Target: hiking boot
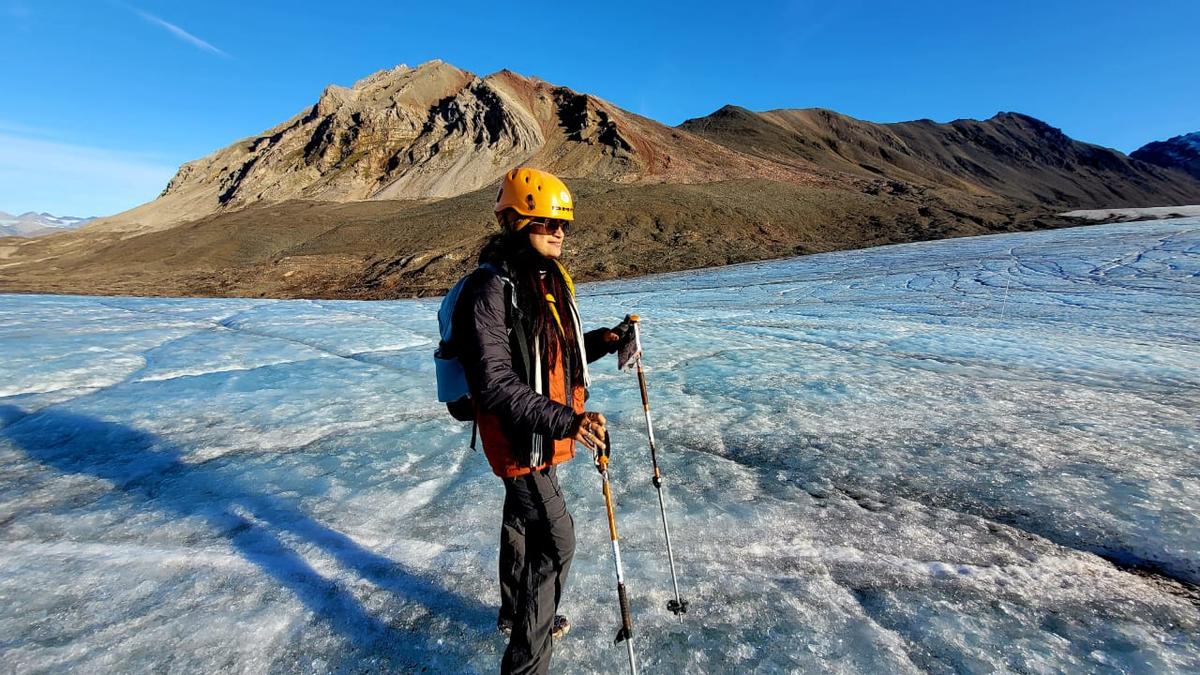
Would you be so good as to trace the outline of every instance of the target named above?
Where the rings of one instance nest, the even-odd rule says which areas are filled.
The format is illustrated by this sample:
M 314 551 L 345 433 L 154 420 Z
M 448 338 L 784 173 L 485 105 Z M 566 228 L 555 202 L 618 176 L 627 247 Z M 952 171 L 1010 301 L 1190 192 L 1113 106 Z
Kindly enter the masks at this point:
M 565 636 L 569 631 L 571 627 L 570 621 L 564 615 L 556 615 L 552 624 L 551 631 L 552 640 L 556 642 Z
M 551 637 L 554 642 L 558 641 L 569 632 L 571 625 L 569 619 L 562 615 L 556 615 L 551 628 Z M 511 636 L 512 628 L 512 620 L 499 619 L 497 625 L 497 630 L 506 636 Z

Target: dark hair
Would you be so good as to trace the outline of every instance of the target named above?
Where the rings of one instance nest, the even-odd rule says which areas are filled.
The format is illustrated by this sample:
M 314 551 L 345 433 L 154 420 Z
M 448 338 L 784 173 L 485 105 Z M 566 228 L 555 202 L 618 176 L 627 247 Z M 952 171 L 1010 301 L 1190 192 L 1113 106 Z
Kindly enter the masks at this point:
M 531 247 L 527 228 L 516 232 L 508 230 L 492 236 L 485 244 L 479 255 L 479 264 L 489 263 L 506 268 L 514 284 L 517 304 L 523 315 L 529 318 L 530 338 L 538 336 L 542 360 L 548 369 L 553 355 L 561 349 L 564 365 L 570 369 L 570 378 L 573 383 L 581 384 L 583 379 L 582 350 L 578 343 L 574 314 L 570 308 L 570 291 L 559 267 L 553 260 L 544 257 Z M 553 295 L 555 309 L 561 322 L 561 333 L 545 295 Z

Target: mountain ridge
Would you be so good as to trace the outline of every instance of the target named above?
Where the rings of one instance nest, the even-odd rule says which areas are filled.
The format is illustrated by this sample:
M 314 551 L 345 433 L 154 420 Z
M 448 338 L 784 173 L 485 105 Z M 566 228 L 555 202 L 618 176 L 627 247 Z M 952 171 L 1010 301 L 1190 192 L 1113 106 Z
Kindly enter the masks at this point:
M 93 224 L 93 229 L 143 233 L 218 212 L 294 199 L 340 202 L 375 200 L 417 200 L 453 197 L 495 183 L 506 170 L 519 164 L 533 164 L 566 177 L 607 180 L 618 183 L 693 182 L 759 177 L 803 180 L 807 177 L 745 158 L 705 139 L 684 136 L 669 127 L 621 109 L 602 99 L 502 69 L 482 78 L 435 59 L 413 68 L 402 65 L 363 77 L 351 87 L 327 85 L 315 104 L 276 126 L 182 165 L 157 200 Z
M 327 85 L 314 103 L 279 124 L 182 165 L 158 199 L 79 230 L 29 241 L 0 239 L 0 291 L 280 297 L 382 298 L 442 292 L 473 264 L 475 254 L 496 228 L 491 208 L 500 175 L 525 163 L 558 173 L 577 194 L 577 218 L 565 255 L 580 280 L 610 278 L 881 244 L 1072 225 L 1057 213 L 1077 208 L 1139 206 L 1154 202 L 1200 203 L 1200 179 L 1073 139 L 1044 121 L 1005 111 L 985 120 L 870 123 L 824 109 L 780 109 L 758 113 L 733 105 L 671 127 L 622 109 L 606 100 L 507 70 L 480 77 L 440 61 L 376 71 L 349 86 Z
M 1151 142 L 1134 151 L 1130 156 L 1134 158 L 1163 167 L 1182 170 L 1200 181 L 1200 131 L 1169 138 L 1165 141 L 1157 141 Z
M 906 122 L 870 123 L 822 108 L 772 110 L 761 114 L 728 105 L 709 116 L 688 120 L 678 126 L 738 150 L 786 163 L 807 162 L 861 177 L 881 175 L 916 183 L 929 183 L 979 194 L 1006 197 L 1041 205 L 1060 205 L 1078 208 L 1101 202 L 1108 206 L 1145 206 L 1146 200 L 1164 196 L 1182 201 L 1196 198 L 1196 181 L 1128 157 L 1112 149 L 1076 141 L 1048 123 L 1020 113 L 1000 112 L 986 120 L 959 119 L 944 124 L 925 119 Z

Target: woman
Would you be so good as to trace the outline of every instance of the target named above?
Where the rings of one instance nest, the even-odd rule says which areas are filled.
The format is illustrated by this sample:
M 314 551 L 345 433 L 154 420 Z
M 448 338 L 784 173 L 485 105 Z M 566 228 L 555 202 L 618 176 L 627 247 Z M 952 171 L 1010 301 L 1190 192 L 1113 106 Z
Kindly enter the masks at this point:
M 616 351 L 630 327 L 626 324 L 584 333 L 575 304 L 573 282 L 558 259 L 574 211 L 570 192 L 561 180 L 548 173 L 522 166 L 505 174 L 494 210 L 502 229 L 481 252 L 480 265 L 463 290 L 455 310 L 453 331 L 470 390 L 483 449 L 494 472 L 504 480 L 505 494 L 500 549 L 501 608 L 497 627 L 512 634 L 502 662 L 501 673 L 547 673 L 554 638 L 566 633 L 570 624 L 556 612 L 575 549 L 573 521 L 558 483 L 555 466 L 573 458 L 576 440 L 593 450 L 604 448 L 606 419 L 601 413 L 584 411 L 588 382 L 587 362 Z

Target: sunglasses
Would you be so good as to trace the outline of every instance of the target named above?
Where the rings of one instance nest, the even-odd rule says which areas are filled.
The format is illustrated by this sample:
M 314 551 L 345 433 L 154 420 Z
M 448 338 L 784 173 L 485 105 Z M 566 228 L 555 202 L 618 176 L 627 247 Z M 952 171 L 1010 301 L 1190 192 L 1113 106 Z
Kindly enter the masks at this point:
M 555 219 L 531 219 L 529 226 L 530 230 L 535 234 L 544 235 L 551 235 L 556 234 L 560 229 L 565 235 L 569 230 L 570 222 L 565 220 Z

